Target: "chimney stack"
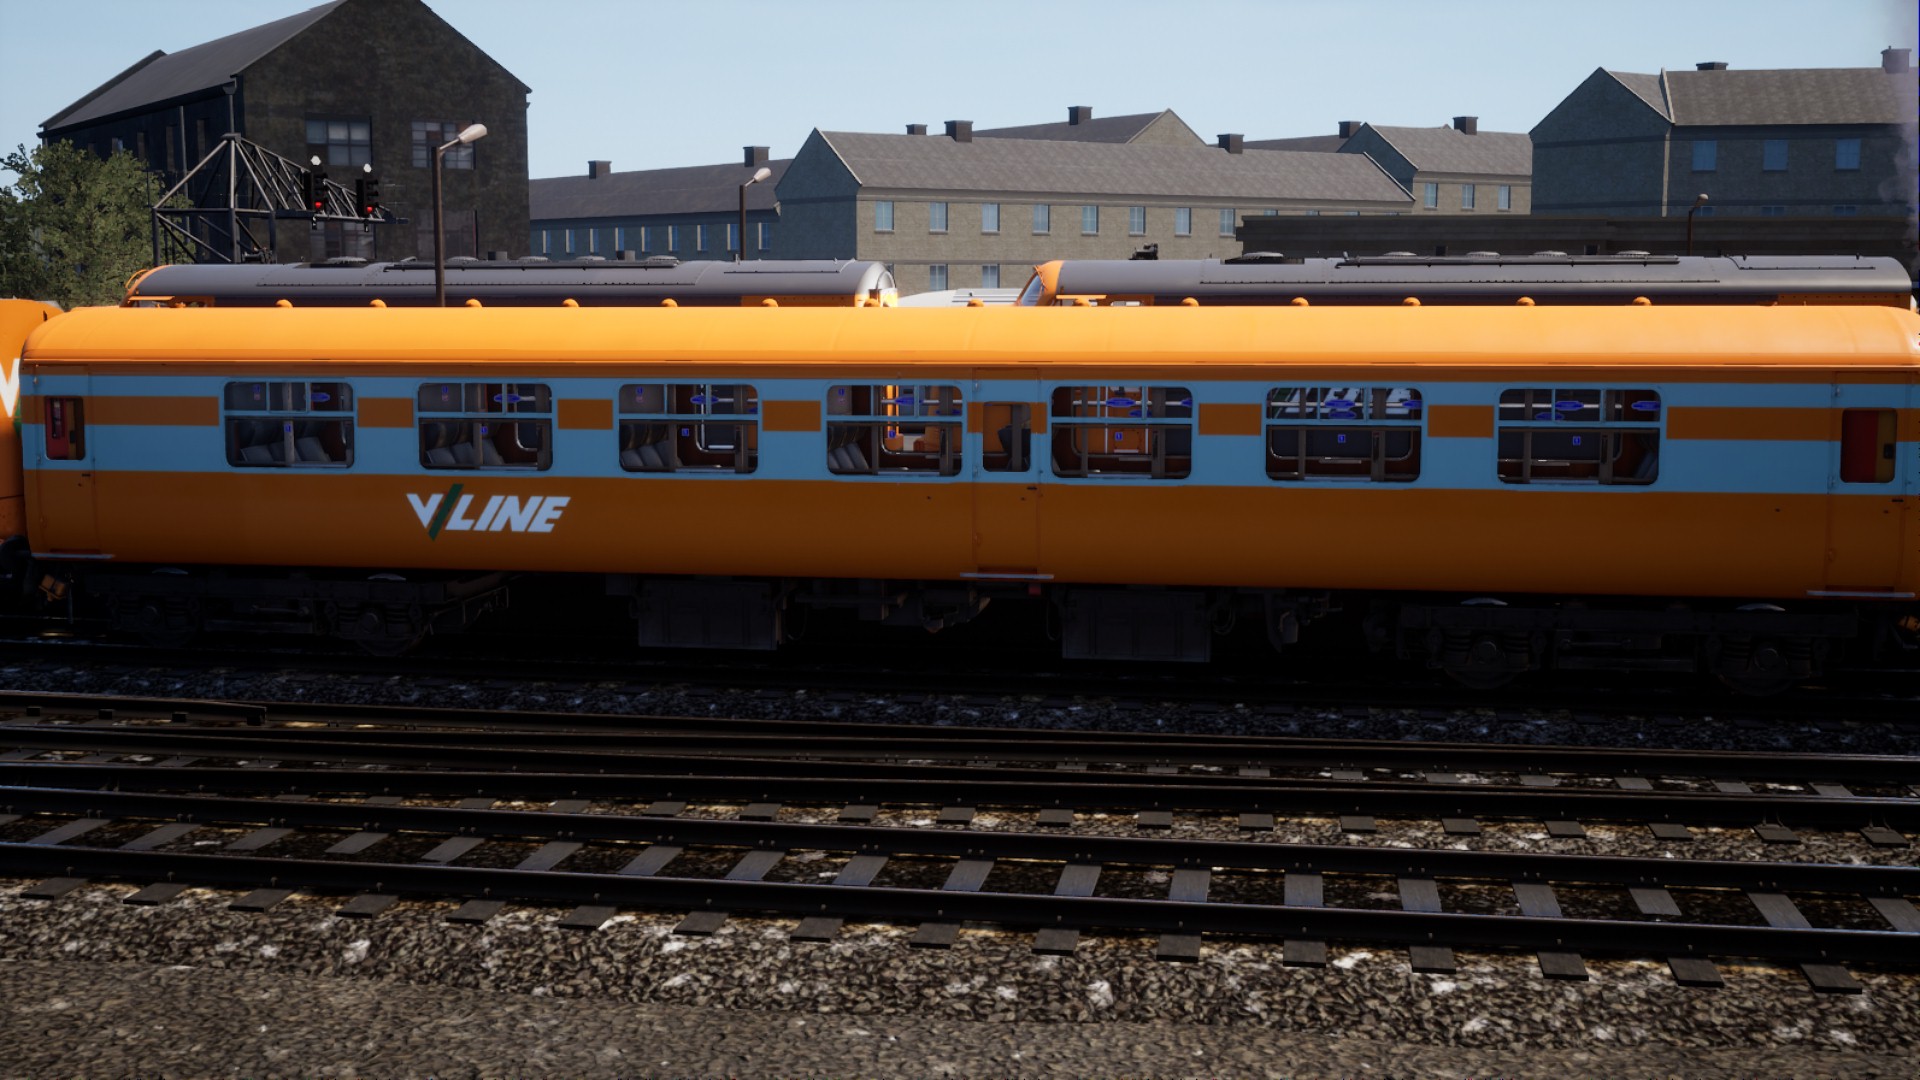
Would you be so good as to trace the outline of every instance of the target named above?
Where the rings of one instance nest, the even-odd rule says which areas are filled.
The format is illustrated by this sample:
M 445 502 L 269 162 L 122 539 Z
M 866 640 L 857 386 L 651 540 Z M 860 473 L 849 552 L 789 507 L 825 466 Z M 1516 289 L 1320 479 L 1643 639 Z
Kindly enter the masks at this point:
M 769 148 L 764 146 L 745 146 L 743 150 L 743 165 L 748 168 L 755 168 L 767 165 L 769 158 Z
M 928 126 L 923 123 L 911 123 L 906 126 L 906 134 L 913 135 L 925 136 L 928 132 Z
M 1217 136 L 1217 146 L 1230 154 L 1238 155 L 1243 153 L 1244 135 L 1237 133 L 1231 134 L 1221 134 Z
M 950 120 L 945 123 L 946 134 L 956 142 L 971 142 L 973 138 L 972 127 L 972 122 L 964 120 Z
M 590 179 L 597 179 L 609 176 L 612 170 L 610 161 L 590 161 L 587 174 Z
M 1343 139 L 1349 138 L 1357 132 L 1364 122 L 1347 120 L 1339 122 L 1338 129 L 1339 137 Z
M 1889 47 L 1881 52 L 1883 72 L 1890 74 L 1904 73 L 1910 69 L 1910 50 L 1903 48 L 1895 48 Z
M 1068 121 L 1070 125 L 1078 125 L 1088 122 L 1092 119 L 1092 109 L 1088 106 L 1071 106 L 1068 110 Z
M 1471 135 L 1477 134 L 1477 116 L 1457 116 L 1452 119 L 1452 125 L 1454 129 L 1464 134 Z
M 1696 64 L 1696 70 L 1701 71 L 1719 71 L 1726 70 L 1728 66 L 1727 62 L 1712 61 L 1710 62 L 1700 62 Z

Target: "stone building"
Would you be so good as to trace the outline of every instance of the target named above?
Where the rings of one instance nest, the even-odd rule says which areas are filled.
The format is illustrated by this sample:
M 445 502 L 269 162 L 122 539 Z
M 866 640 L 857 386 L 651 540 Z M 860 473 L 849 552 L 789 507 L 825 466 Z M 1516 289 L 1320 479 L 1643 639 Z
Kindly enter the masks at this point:
M 1479 131 L 1477 117 L 1459 116 L 1448 126 L 1424 127 L 1384 126 L 1355 121 L 1341 121 L 1337 134 L 1246 142 L 1246 149 L 1356 154 L 1369 156 L 1414 196 L 1414 214 L 1525 214 L 1531 211 L 1532 153 L 1530 136 L 1520 133 Z
M 771 176 L 746 188 L 747 245 L 744 258 L 768 258 L 779 215 L 774 190 L 791 160 L 769 160 L 767 146 L 745 146 L 742 163 L 614 172 L 609 161 L 590 161 L 586 175 L 530 180 L 531 254 L 550 258 L 617 257 L 624 251 L 639 257 L 670 255 L 683 260 L 733 259 L 739 253 L 740 189 L 760 167 L 769 169 Z
M 284 262 L 346 254 L 383 259 L 432 256 L 431 171 L 433 149 L 472 122 L 488 126 L 486 138 L 448 154 L 444 162 L 444 203 L 449 256 L 520 248 L 528 235 L 526 96 L 530 89 L 418 0 L 334 0 L 313 9 L 173 53 L 154 51 L 42 124 L 42 141 L 66 140 L 103 155 L 122 148 L 141 158 L 170 185 L 216 149 L 229 130 L 301 165 L 317 155 L 328 178 L 351 187 L 367 165 L 378 179 L 384 206 L 408 223 L 368 227 L 355 223 L 279 220 L 275 256 Z M 197 206 L 225 205 L 224 179 L 217 190 L 189 190 Z
M 974 131 L 968 121 L 950 121 L 940 136 L 914 124 L 903 135 L 813 131 L 779 183 L 780 222 L 773 245 L 774 258 L 869 258 L 890 264 L 903 294 L 930 290 L 1018 286 L 1036 263 L 1054 259 L 1125 258 L 1152 244 L 1163 259 L 1237 255 L 1236 229 L 1244 215 L 1403 214 L 1413 210 L 1411 195 L 1365 155 L 1245 152 L 1241 135 L 1225 135 L 1213 146 L 1178 136 L 1169 112 L 1134 128 L 1159 137 L 1128 141 L 1024 135 L 1001 137 Z M 1002 130 L 1096 128 L 1070 118 L 1069 123 Z
M 1620 217 L 1685 215 L 1705 193 L 1701 217 L 1908 217 L 1915 199 L 1916 82 L 1907 49 L 1887 49 L 1876 68 L 1732 71 L 1724 62 L 1701 63 L 1695 70 L 1639 74 L 1597 69 L 1533 129 L 1535 214 Z

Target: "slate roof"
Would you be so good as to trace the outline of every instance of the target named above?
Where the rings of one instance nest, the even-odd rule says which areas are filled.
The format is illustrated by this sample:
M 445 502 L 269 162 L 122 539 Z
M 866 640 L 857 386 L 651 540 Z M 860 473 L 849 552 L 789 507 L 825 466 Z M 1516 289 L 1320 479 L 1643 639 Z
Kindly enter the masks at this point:
M 1285 151 L 1331 153 L 1338 152 L 1348 139 L 1337 134 L 1245 141 L 1243 147 L 1248 150 Z
M 1152 122 L 1171 111 L 1120 116 L 1091 118 L 1075 125 L 1066 121 L 989 129 L 976 129 L 973 134 L 977 138 L 988 138 L 1111 143 L 1127 143 L 1140 135 Z
M 1671 71 L 1656 75 L 1607 72 L 1677 126 L 1890 124 L 1912 123 L 1914 116 L 1914 85 L 1911 73 L 1889 74 L 1877 68 Z
M 321 20 L 347 0 L 333 0 L 318 7 L 170 54 L 158 50 L 42 124 L 43 131 L 76 126 L 200 91 L 217 88 L 275 49 Z
M 1366 125 L 1411 163 L 1417 171 L 1432 173 L 1530 176 L 1532 143 L 1529 134 L 1481 131 L 1470 135 L 1449 126 L 1423 127 L 1393 127 Z
M 1071 194 L 1078 196 L 1150 196 L 1360 202 L 1407 204 L 1411 196 L 1365 156 L 1271 151 L 1235 154 L 1204 146 L 1119 145 L 991 138 L 962 142 L 943 137 L 816 131 L 864 187 L 887 190 Z
M 608 173 L 602 177 L 575 176 L 529 180 L 530 219 L 534 220 L 589 219 L 724 212 L 738 212 L 739 186 L 751 176 L 754 168 L 737 163 Z M 776 206 L 775 188 L 790 163 L 789 159 L 768 161 L 773 176 L 747 189 L 748 210 L 770 210 Z

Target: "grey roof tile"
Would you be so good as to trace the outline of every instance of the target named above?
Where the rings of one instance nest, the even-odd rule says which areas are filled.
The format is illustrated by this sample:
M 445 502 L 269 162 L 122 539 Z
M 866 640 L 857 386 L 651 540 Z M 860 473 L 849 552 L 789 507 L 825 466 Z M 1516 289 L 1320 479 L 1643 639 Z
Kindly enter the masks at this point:
M 1421 172 L 1507 175 L 1519 177 L 1530 176 L 1532 143 L 1528 134 L 1484 131 L 1469 135 L 1449 126 L 1423 127 L 1392 127 L 1368 125 Z
M 1913 124 L 1915 117 L 1915 83 L 1912 73 L 1890 75 L 1877 68 L 1689 71 L 1667 72 L 1668 92 L 1673 102 L 1672 119 L 1676 125 L 1756 125 Z
M 739 205 L 739 185 L 751 176 L 753 168 L 735 163 L 729 164 L 615 172 L 602 177 L 575 176 L 529 180 L 530 219 L 536 220 L 595 219 L 636 216 L 737 212 Z M 790 163 L 790 159 L 767 162 L 774 175 L 747 190 L 748 210 L 766 210 L 775 207 L 775 188 Z
M 988 129 L 976 129 L 973 134 L 977 138 L 992 138 L 1113 143 L 1126 143 L 1139 136 L 1150 124 L 1164 113 L 1146 113 L 1121 116 L 1091 118 L 1075 125 L 1066 121 Z
M 347 0 L 333 0 L 318 7 L 170 54 L 162 53 L 118 76 L 42 124 L 43 130 L 72 127 L 202 90 L 218 87 L 287 41 L 321 20 Z
M 1670 118 L 1670 111 L 1660 75 L 1651 75 L 1634 73 L 1607 71 L 1606 73 L 1642 100 L 1660 116 Z
M 1330 153 L 1337 152 L 1348 139 L 1337 134 L 1309 136 L 1246 141 L 1243 145 L 1245 149 Z
M 1410 196 L 1365 156 L 1275 151 L 1233 154 L 1212 147 L 1152 146 L 989 138 L 963 142 L 941 137 L 840 132 L 819 132 L 865 188 L 901 191 L 996 192 L 1047 195 L 1202 197 L 1224 199 L 1408 203 Z

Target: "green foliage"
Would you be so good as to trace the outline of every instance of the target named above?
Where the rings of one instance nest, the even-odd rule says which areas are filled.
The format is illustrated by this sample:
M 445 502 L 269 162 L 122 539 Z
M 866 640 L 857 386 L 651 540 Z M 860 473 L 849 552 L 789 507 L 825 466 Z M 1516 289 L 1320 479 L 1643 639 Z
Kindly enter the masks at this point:
M 28 149 L 22 145 L 0 162 L 19 177 L 11 188 L 0 188 L 0 294 L 55 302 L 65 307 L 119 303 L 128 278 L 151 260 L 151 204 L 158 192 L 140 160 L 121 150 L 105 160 L 63 141 Z

